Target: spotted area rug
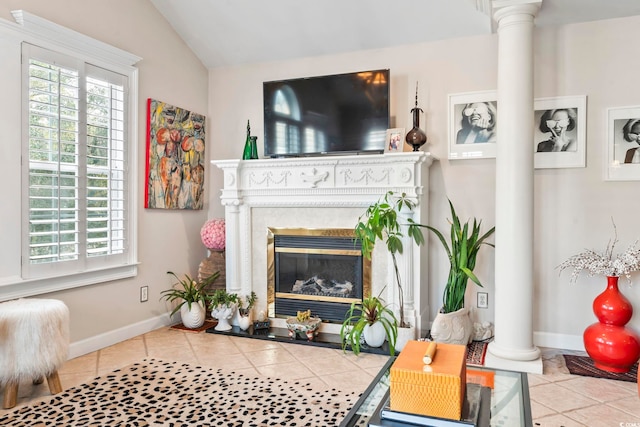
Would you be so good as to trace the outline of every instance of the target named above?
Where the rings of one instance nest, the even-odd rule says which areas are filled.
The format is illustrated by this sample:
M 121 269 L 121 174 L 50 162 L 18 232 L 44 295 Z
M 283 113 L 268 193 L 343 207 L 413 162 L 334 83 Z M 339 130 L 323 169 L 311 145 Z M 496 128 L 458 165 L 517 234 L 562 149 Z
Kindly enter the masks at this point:
M 165 362 L 155 359 L 146 359 L 141 362 L 126 367 L 82 385 L 70 388 L 46 401 L 19 408 L 0 417 L 0 426 L 28 427 L 53 426 L 235 426 L 337 426 L 359 397 L 355 392 L 344 393 L 334 389 L 318 389 L 303 381 L 289 381 L 271 378 L 247 376 L 227 370 L 206 368 L 174 362 Z
M 595 367 L 592 359 L 586 356 L 568 355 L 563 355 L 567 368 L 571 374 L 584 376 L 632 382 L 636 382 L 638 373 L 638 361 L 633 365 L 629 372 L 625 373 L 616 373 L 605 371 Z

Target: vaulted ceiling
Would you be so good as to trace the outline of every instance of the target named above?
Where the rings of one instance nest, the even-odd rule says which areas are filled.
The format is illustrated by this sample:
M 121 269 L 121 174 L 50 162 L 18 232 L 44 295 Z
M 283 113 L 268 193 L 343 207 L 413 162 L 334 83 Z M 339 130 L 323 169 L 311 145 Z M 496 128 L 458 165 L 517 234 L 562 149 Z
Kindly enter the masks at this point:
M 493 32 L 490 0 L 178 0 L 150 0 L 196 54 L 207 68 L 211 68 L 323 55 L 485 34 Z M 536 19 L 536 25 L 542 27 L 614 18 L 640 14 L 640 0 L 543 0 L 541 9 Z

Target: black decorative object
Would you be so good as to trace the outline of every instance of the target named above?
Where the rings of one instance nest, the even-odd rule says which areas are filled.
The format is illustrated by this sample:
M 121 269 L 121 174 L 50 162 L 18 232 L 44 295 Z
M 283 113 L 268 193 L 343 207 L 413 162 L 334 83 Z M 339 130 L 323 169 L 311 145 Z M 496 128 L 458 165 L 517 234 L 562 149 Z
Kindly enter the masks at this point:
M 405 138 L 406 143 L 412 146 L 414 151 L 418 151 L 421 146 L 427 142 L 427 137 L 424 131 L 419 128 L 419 114 L 424 111 L 418 107 L 418 83 L 416 83 L 416 88 L 415 107 L 411 111 L 413 114 L 413 127 L 407 134 Z

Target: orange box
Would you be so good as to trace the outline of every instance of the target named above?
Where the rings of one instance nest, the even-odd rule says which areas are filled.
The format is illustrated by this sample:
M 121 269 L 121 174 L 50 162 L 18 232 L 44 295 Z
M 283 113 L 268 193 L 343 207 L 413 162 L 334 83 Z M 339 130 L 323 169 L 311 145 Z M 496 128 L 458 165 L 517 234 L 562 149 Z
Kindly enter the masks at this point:
M 468 369 L 466 373 L 466 379 L 467 383 L 474 383 L 486 387 L 494 388 L 494 380 L 495 372 L 489 371 L 484 371 Z
M 391 410 L 437 417 L 460 420 L 466 391 L 466 357 L 467 347 L 463 345 L 458 345 L 438 343 L 434 359 L 431 364 L 427 365 L 422 362 L 429 343 L 425 341 L 409 341 L 403 349 L 393 364 L 390 370 L 390 406 Z

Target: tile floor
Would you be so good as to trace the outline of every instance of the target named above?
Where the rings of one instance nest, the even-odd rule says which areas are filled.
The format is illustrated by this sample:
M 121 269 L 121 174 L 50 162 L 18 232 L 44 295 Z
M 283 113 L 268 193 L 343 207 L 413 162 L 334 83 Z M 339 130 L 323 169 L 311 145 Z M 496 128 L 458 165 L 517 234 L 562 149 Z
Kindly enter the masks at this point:
M 350 353 L 343 354 L 341 350 L 329 349 L 204 333 L 199 333 L 162 328 L 112 346 L 68 361 L 59 372 L 62 385 L 66 388 L 77 385 L 147 357 L 179 361 L 211 367 L 233 369 L 242 373 L 266 376 L 277 376 L 289 379 L 305 379 L 320 386 L 330 386 L 344 390 L 362 392 L 387 360 L 386 356 L 360 353 L 357 357 Z M 640 427 L 640 401 L 637 383 L 607 380 L 570 375 L 565 367 L 560 351 L 553 349 L 543 349 L 544 375 L 528 374 L 534 426 L 565 427 L 581 426 L 598 427 Z M 20 384 L 18 406 L 50 398 L 46 381 L 38 387 L 28 383 Z M 0 415 L 7 411 L 0 408 Z

